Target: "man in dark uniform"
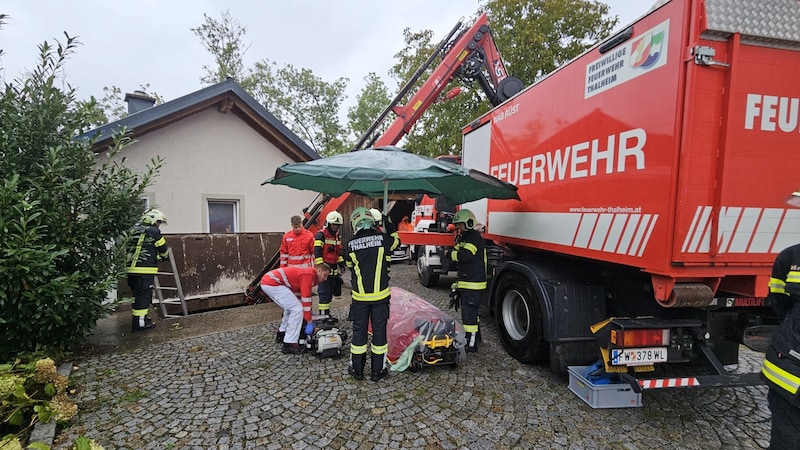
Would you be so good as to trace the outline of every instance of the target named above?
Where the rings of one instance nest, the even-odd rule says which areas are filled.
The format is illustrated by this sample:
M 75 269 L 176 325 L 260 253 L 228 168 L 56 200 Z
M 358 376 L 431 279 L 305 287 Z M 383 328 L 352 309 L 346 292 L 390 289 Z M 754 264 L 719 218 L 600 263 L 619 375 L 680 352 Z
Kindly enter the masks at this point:
M 351 364 L 347 372 L 357 380 L 363 380 L 367 349 L 368 329 L 371 323 L 372 338 L 371 347 L 371 381 L 379 381 L 389 373 L 385 365 L 385 356 L 388 348 L 387 341 L 387 323 L 389 315 L 390 290 L 389 285 L 389 269 L 392 251 L 401 244 L 395 230 L 390 230 L 389 234 L 377 231 L 374 218 L 367 208 L 360 207 L 355 209 L 351 215 L 351 223 L 354 234 L 352 239 L 346 245 L 343 256 L 351 274 L 352 296 L 349 318 L 353 323 L 353 337 L 351 343 Z
M 168 258 L 168 246 L 159 229 L 160 225 L 167 223 L 166 217 L 160 210 L 152 209 L 144 213 L 140 223 L 136 226 L 129 242 L 130 248 L 128 263 L 126 270 L 128 283 L 133 293 L 134 299 L 132 307 L 132 332 L 154 328 L 155 324 L 147 315 L 152 302 L 154 279 L 158 270 L 158 262 Z
M 798 391 L 800 387 L 800 309 L 796 305 L 800 297 L 800 243 L 781 251 L 773 265 L 767 300 L 782 321 L 772 338 L 763 363 L 761 374 L 769 386 L 768 401 L 772 416 L 772 423 L 770 449 L 800 449 L 800 399 Z
M 476 352 L 480 341 L 479 326 L 479 308 L 487 287 L 487 264 L 484 239 L 476 228 L 478 224 L 473 213 L 467 209 L 461 209 L 454 216 L 453 223 L 459 233 L 455 247 L 448 255 L 451 261 L 458 263 L 458 273 L 456 287 L 460 299 L 463 324 L 467 342 L 465 350 L 469 352 Z
M 341 276 L 345 270 L 345 264 L 342 255 L 342 246 L 339 231 L 343 221 L 342 215 L 337 211 L 333 211 L 327 214 L 325 227 L 317 232 L 314 237 L 314 256 L 316 265 L 327 264 L 331 269 L 330 276 L 318 285 L 318 311 L 320 316 L 330 317 L 330 306 L 333 296 L 341 296 Z

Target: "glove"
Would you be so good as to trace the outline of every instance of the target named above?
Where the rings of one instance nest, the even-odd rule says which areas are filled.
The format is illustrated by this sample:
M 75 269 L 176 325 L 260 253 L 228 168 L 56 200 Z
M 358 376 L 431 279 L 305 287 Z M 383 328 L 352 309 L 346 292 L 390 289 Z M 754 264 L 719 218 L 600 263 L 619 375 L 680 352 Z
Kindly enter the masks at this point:
M 307 336 L 311 336 L 313 334 L 314 328 L 314 323 L 310 322 L 308 323 L 307 323 L 304 331 Z
M 339 273 L 342 274 L 346 273 L 346 270 L 347 268 L 345 263 L 341 263 L 338 267 L 339 269 Z
M 457 312 L 460 308 L 461 301 L 460 300 L 460 292 L 456 289 L 457 284 L 454 282 L 451 286 L 451 291 L 449 295 L 450 298 L 449 307 L 455 309 Z

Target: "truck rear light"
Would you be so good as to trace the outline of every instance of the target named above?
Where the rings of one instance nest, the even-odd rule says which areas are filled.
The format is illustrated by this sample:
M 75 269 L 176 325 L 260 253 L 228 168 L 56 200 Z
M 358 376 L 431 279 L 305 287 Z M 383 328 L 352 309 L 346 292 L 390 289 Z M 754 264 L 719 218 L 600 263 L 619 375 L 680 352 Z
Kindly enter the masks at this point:
M 610 342 L 614 345 L 625 348 L 630 347 L 643 347 L 666 346 L 670 340 L 670 333 L 669 329 L 611 329 Z

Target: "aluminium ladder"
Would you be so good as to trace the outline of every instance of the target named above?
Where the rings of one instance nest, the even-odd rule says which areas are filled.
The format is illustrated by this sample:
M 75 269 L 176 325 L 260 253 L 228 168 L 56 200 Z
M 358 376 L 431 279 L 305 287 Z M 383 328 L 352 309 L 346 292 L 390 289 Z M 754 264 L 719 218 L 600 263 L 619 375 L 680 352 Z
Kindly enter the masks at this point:
M 162 318 L 172 318 L 188 316 L 188 312 L 175 261 L 171 246 L 168 250 L 169 261 L 171 266 L 171 272 L 158 272 L 154 278 L 154 288 L 157 294 Z M 169 314 L 167 310 L 167 304 L 180 304 L 182 309 L 182 315 L 173 314 Z M 158 278 L 161 276 L 173 276 L 175 286 L 162 286 Z M 165 299 L 163 293 L 165 291 L 176 291 L 178 297 Z

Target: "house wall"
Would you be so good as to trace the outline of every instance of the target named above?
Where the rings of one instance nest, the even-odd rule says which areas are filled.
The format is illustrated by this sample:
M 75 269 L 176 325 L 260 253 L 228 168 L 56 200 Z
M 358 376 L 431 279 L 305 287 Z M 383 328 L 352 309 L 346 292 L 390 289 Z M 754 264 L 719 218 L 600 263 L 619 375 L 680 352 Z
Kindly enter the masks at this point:
M 169 223 L 161 229 L 166 233 L 209 233 L 207 199 L 239 201 L 239 232 L 255 233 L 284 231 L 290 229 L 290 218 L 312 202 L 317 193 L 270 185 L 261 186 L 262 182 L 274 175 L 275 169 L 282 164 L 294 162 L 233 113 L 223 113 L 214 108 L 209 108 L 197 114 L 140 137 L 137 141 L 118 155 L 126 158 L 125 166 L 141 170 L 154 158 L 160 155 L 165 163 L 147 192 L 150 204 L 164 212 Z

